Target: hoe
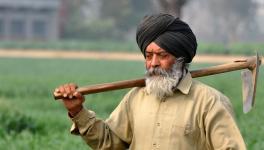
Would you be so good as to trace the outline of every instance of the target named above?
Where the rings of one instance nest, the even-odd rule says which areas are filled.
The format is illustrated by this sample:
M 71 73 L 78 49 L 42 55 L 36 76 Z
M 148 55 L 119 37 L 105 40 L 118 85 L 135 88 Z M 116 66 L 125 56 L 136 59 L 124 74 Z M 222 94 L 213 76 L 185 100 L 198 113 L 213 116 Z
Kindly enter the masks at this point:
M 243 112 L 245 113 L 249 112 L 254 105 L 256 92 L 257 82 L 258 77 L 259 67 L 261 64 L 261 59 L 257 52 L 256 56 L 249 57 L 245 59 L 237 60 L 233 62 L 215 66 L 210 67 L 197 70 L 194 70 L 190 71 L 191 74 L 193 78 L 207 76 L 217 74 L 234 71 L 239 70 L 243 70 L 241 73 L 242 78 L 242 82 L 243 104 Z M 76 90 L 80 92 L 80 93 L 84 95 L 89 94 L 96 93 L 113 90 L 128 88 L 137 87 L 141 87 L 145 86 L 145 79 L 143 78 L 141 79 L 128 80 L 115 82 L 110 83 L 100 84 L 89 86 L 81 87 Z M 55 91 L 53 94 L 55 100 L 63 98 L 61 94 Z

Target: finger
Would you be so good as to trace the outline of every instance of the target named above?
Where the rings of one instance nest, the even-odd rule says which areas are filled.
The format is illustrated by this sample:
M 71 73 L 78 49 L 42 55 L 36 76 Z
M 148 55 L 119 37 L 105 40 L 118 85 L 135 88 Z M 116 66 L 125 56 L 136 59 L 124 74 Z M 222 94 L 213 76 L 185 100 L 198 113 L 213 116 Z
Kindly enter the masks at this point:
M 67 98 L 67 93 L 63 93 L 62 96 L 65 98 Z
M 64 85 L 63 85 L 58 88 L 60 93 L 64 93 L 65 92 L 64 87 Z
M 76 93 L 76 85 L 74 84 L 69 84 L 69 86 L 72 96 L 75 91 Z
M 76 91 L 77 92 L 72 93 L 74 94 L 72 95 L 78 99 L 82 99 L 83 101 L 84 97 L 81 93 Z
M 68 96 L 71 92 L 71 89 L 69 84 L 66 84 L 64 87 L 65 91 L 67 94 Z
M 65 90 L 64 85 L 61 86 L 57 89 L 59 89 L 59 93 L 61 93 L 64 98 L 67 97 L 67 93 L 66 95 Z
M 53 91 L 56 93 L 60 93 L 60 92 L 59 88 L 57 88 Z
M 78 87 L 75 83 L 71 83 L 69 84 L 72 88 L 77 89 Z
M 70 83 L 69 86 L 70 90 L 70 94 L 68 95 L 71 100 L 74 96 L 72 95 L 76 92 L 77 86 L 77 85 L 73 83 Z

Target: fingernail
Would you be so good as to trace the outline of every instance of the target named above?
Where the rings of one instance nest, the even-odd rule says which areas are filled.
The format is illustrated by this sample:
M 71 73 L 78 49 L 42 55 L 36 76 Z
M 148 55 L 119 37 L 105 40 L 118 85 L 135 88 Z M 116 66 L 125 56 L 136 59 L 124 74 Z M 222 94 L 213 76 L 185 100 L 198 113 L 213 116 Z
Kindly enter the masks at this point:
M 59 89 L 56 88 L 55 91 L 57 94 L 59 91 Z
M 62 97 L 65 97 L 66 99 L 67 95 L 66 93 L 62 95 L 64 96 Z
M 71 95 L 69 95 L 69 98 L 72 99 L 74 97 Z

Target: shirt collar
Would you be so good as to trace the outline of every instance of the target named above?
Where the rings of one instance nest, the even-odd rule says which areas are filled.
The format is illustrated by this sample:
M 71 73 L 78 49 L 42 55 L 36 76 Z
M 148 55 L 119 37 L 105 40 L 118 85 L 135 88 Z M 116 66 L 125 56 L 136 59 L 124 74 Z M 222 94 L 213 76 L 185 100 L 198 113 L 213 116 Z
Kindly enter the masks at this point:
M 186 95 L 187 94 L 189 93 L 192 83 L 192 78 L 190 72 L 187 72 L 187 73 L 182 79 L 179 83 L 177 87 L 177 89 L 181 91 L 182 93 Z

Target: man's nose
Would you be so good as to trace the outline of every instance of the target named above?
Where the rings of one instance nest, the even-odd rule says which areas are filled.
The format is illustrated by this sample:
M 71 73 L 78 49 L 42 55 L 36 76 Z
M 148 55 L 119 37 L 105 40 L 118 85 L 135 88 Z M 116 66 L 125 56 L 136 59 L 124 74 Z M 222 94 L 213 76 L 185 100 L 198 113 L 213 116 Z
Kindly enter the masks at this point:
M 160 62 L 158 56 L 157 55 L 153 55 L 151 62 L 151 67 L 155 68 L 153 67 L 159 67 L 160 66 Z

